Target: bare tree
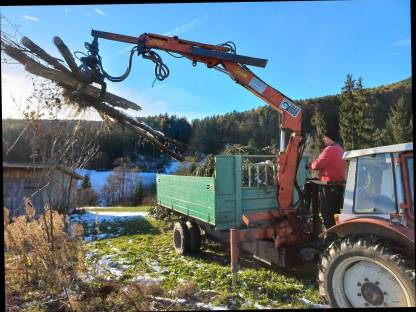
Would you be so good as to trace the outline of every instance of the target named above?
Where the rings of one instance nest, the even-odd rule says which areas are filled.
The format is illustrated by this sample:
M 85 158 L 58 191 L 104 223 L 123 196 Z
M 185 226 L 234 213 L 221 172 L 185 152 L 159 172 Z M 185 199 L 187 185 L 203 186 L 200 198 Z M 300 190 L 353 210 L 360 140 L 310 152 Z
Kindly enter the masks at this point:
M 131 161 L 129 157 L 118 158 L 114 163 L 115 167 L 112 174 L 107 177 L 106 183 L 101 190 L 102 197 L 103 197 L 106 205 L 114 205 L 118 204 L 125 205 L 129 205 L 134 204 L 135 200 L 135 196 L 137 189 L 140 185 L 140 180 L 137 174 L 139 171 L 138 167 L 134 165 Z
M 76 169 L 83 168 L 96 156 L 98 149 L 94 137 L 87 136 L 87 131 L 82 131 L 85 124 L 83 119 L 62 121 L 57 118 L 64 100 L 59 88 L 52 83 L 41 82 L 34 80 L 34 91 L 31 97 L 27 99 L 23 117 L 27 120 L 29 128 L 30 144 L 32 151 L 31 157 L 33 164 L 40 167 L 39 173 L 35 174 L 33 184 L 37 190 L 31 195 L 46 198 L 48 204 L 53 208 L 65 214 L 69 213 L 76 203 L 76 180 Z M 40 119 L 45 116 L 49 119 Z

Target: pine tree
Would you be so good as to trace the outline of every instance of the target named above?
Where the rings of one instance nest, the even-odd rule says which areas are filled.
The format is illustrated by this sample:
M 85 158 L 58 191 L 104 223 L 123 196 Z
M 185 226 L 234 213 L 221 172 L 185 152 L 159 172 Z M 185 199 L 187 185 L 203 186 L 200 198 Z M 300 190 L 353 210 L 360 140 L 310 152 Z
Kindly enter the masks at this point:
M 89 175 L 85 175 L 83 178 L 83 179 L 80 186 L 81 189 L 91 189 L 92 187 Z
M 341 100 L 341 104 L 339 114 L 340 131 L 340 135 L 343 145 L 346 150 L 354 149 L 355 133 L 355 109 L 354 100 L 355 102 L 354 94 L 355 80 L 353 80 L 351 74 L 347 74 L 347 76 L 342 89 Z
M 363 87 L 362 83 L 362 79 L 360 76 L 354 87 L 354 98 L 355 96 L 354 105 L 354 114 L 353 118 L 354 132 L 354 140 L 355 149 L 360 148 L 368 148 L 375 145 L 375 135 L 376 131 L 374 119 L 374 106 L 369 103 L 367 93 Z
M 386 144 L 395 144 L 409 142 L 413 141 L 413 130 L 412 115 L 411 106 L 410 110 L 404 99 L 404 97 L 401 97 L 392 108 L 388 119 L 386 125 Z
M 323 149 L 324 145 L 322 139 L 321 139 L 326 129 L 326 123 L 324 119 L 323 115 L 321 111 L 317 106 L 314 111 L 314 115 L 312 116 L 311 123 L 315 128 L 315 138 L 313 148 L 314 151 L 319 151 Z
M 366 90 L 363 87 L 361 76 L 356 82 L 349 73 L 342 89 L 340 110 L 339 114 L 340 132 L 341 139 L 346 150 L 355 149 L 366 148 L 376 145 L 377 133 L 375 125 L 374 103 L 369 101 L 369 97 Z

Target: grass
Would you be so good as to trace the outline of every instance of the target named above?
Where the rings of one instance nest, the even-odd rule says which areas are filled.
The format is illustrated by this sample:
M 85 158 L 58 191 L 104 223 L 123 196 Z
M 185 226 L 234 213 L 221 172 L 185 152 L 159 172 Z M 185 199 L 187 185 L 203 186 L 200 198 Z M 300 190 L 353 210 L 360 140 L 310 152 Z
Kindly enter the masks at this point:
M 100 232 L 117 235 L 116 237 L 89 242 L 85 246 L 90 255 L 89 259 L 90 263 L 98 261 L 104 257 L 112 259 L 111 267 L 115 268 L 124 266 L 124 270 L 121 276 L 115 277 L 110 272 L 107 276 L 112 279 L 117 278 L 122 281 L 129 282 L 138 277 L 146 277 L 160 280 L 160 285 L 165 297 L 174 298 L 180 288 L 184 288 L 188 283 L 193 283 L 198 291 L 211 291 L 206 295 L 198 297 L 197 301 L 218 306 L 225 306 L 236 309 L 260 308 L 266 306 L 272 308 L 308 308 L 299 299 L 303 297 L 313 302 L 320 302 L 315 276 L 301 276 L 290 270 L 274 270 L 248 258 L 240 263 L 241 267 L 238 276 L 238 289 L 232 289 L 232 278 L 228 245 L 224 246 L 210 241 L 203 241 L 201 253 L 196 256 L 179 256 L 172 247 L 171 223 L 156 220 L 147 216 L 145 219 L 138 219 L 100 224 Z
M 116 206 L 114 207 L 86 207 L 85 209 L 89 211 L 96 212 L 147 212 L 152 207 L 150 206 L 135 206 L 137 207 L 131 206 Z

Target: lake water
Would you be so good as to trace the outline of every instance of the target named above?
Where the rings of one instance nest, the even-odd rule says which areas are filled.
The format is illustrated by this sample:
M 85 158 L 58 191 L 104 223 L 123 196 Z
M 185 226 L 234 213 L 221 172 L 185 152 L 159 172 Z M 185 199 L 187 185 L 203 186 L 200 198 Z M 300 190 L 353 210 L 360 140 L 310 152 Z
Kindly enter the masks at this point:
M 77 173 L 84 176 L 89 175 L 91 183 L 95 191 L 99 193 L 102 187 L 105 185 L 107 177 L 112 174 L 113 170 L 101 171 L 92 170 L 84 169 L 77 169 Z M 144 186 L 150 186 L 156 184 L 156 172 L 138 172 L 137 175 Z M 174 173 L 181 164 L 179 161 L 173 160 L 165 169 L 164 174 L 170 174 Z

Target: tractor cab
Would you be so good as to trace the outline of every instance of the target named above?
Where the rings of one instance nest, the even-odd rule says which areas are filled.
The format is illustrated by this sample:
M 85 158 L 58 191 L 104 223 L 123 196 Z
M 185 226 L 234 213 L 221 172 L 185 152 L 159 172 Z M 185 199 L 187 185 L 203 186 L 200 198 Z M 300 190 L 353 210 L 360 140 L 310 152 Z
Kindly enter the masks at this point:
M 413 143 L 400 144 L 345 152 L 343 158 L 349 162 L 348 176 L 345 190 L 343 208 L 340 214 L 334 215 L 336 224 L 323 233 L 330 234 L 332 242 L 322 254 L 319 268 L 318 279 L 321 295 L 330 307 L 412 307 L 416 306 L 415 293 L 414 189 L 413 158 Z
M 413 143 L 400 144 L 366 149 L 350 151 L 344 153 L 344 159 L 349 162 L 348 176 L 345 191 L 342 213 L 335 217 L 337 224 L 359 218 L 378 218 L 408 227 L 414 228 L 414 186 L 413 163 Z

